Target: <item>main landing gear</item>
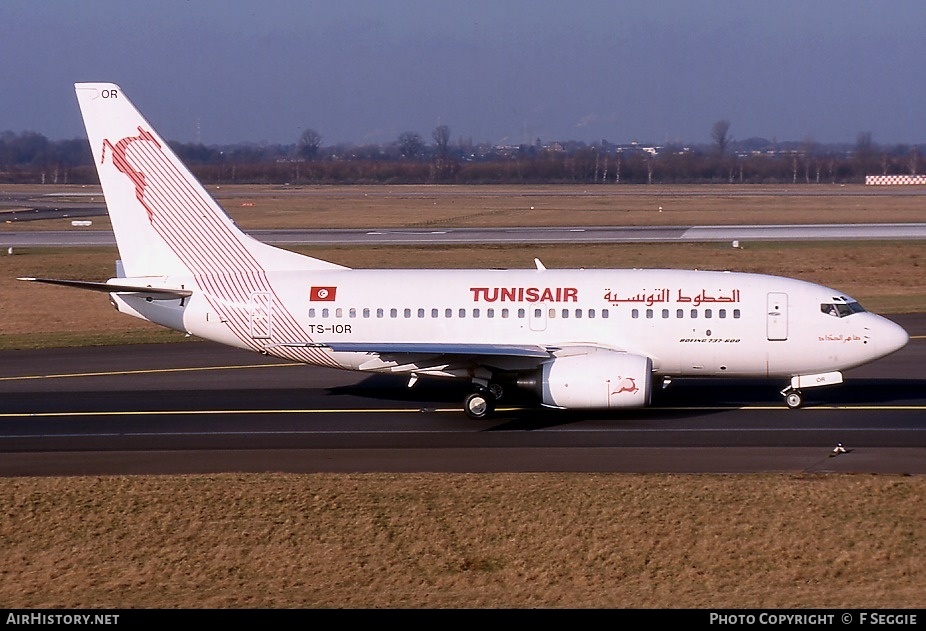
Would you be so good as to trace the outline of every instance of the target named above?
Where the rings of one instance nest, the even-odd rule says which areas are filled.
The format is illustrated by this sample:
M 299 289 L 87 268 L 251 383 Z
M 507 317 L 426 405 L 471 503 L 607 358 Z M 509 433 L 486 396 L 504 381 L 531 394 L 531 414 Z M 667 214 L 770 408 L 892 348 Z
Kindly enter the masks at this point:
M 470 418 L 477 420 L 485 418 L 489 416 L 494 412 L 497 401 L 501 398 L 503 391 L 500 385 L 493 383 L 486 386 L 477 385 L 475 391 L 466 396 L 463 403 L 464 411 Z

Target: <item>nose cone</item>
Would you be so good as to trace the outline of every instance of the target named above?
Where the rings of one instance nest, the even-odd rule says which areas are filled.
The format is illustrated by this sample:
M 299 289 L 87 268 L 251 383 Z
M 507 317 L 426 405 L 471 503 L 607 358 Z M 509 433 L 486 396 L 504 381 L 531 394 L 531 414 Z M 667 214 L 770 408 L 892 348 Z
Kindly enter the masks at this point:
M 909 335 L 901 326 L 885 318 L 880 318 L 879 326 L 873 332 L 876 337 L 876 343 L 879 353 L 883 356 L 890 354 L 899 350 L 905 346 L 909 340 Z

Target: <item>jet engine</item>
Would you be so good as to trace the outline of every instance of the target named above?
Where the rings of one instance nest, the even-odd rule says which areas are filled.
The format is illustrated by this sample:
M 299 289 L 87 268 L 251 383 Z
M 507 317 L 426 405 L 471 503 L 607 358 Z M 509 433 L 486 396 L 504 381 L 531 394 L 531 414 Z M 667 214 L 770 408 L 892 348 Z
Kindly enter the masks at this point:
M 531 380 L 518 380 L 521 386 L 532 386 L 539 394 L 543 405 L 565 409 L 570 408 L 601 409 L 643 407 L 650 404 L 652 389 L 652 362 L 649 357 L 604 349 L 589 347 L 568 350 L 568 354 L 558 356 L 543 365 Z

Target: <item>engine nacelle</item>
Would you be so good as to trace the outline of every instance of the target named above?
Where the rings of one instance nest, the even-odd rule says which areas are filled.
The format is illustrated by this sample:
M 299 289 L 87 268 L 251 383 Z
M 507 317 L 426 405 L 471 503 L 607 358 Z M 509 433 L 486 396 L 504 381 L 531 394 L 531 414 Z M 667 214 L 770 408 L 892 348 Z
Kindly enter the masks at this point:
M 643 407 L 649 405 L 651 400 L 652 362 L 650 357 L 589 347 L 579 354 L 558 357 L 542 366 L 541 375 L 541 398 L 543 404 L 563 408 L 620 408 Z

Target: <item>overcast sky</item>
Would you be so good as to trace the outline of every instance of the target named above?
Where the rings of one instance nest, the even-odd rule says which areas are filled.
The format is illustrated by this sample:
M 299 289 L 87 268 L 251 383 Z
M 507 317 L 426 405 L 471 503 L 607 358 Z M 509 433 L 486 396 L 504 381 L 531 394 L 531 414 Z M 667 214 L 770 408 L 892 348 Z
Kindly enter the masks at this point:
M 694 144 L 711 142 L 710 129 L 717 120 L 730 120 L 730 137 L 852 143 L 864 131 L 878 144 L 926 143 L 926 6 L 920 0 L 654 0 L 650 2 L 614 0 L 259 0 L 0 0 L 0 131 L 36 131 L 56 140 L 85 137 L 72 84 L 81 81 L 115 81 L 165 138 L 216 144 L 243 142 L 294 143 L 305 128 L 318 130 L 324 143 L 389 143 L 406 131 L 418 132 L 430 145 L 436 125 L 448 125 L 452 140 L 501 143 L 565 140 Z

